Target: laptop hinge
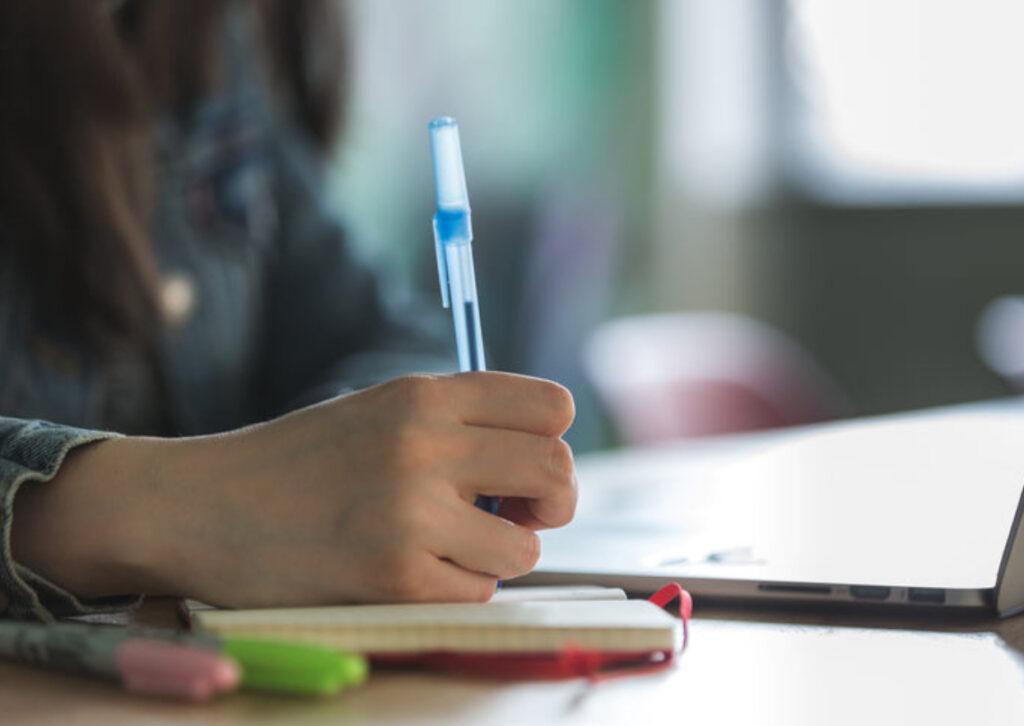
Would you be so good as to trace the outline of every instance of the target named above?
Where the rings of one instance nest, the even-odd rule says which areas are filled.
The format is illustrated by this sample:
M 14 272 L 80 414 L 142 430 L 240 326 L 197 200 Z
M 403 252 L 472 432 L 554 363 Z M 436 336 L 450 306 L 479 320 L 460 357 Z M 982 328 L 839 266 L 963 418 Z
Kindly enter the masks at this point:
M 996 612 L 1003 617 L 1024 611 L 1024 491 L 1022 491 L 999 568 L 994 594 Z

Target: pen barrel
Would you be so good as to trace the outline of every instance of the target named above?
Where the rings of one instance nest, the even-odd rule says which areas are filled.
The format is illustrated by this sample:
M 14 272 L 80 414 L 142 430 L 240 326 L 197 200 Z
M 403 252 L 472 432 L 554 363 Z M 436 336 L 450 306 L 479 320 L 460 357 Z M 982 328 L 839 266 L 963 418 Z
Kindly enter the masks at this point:
M 6 659 L 54 668 L 64 671 L 113 679 L 118 679 L 120 675 L 117 664 L 117 651 L 125 636 L 119 629 L 101 626 L 63 625 L 40 625 L 10 622 L 0 622 L 0 656 Z
M 450 301 L 454 324 L 460 371 L 481 371 L 486 369 L 471 244 L 465 239 L 445 243 L 444 248 L 447 267 Z

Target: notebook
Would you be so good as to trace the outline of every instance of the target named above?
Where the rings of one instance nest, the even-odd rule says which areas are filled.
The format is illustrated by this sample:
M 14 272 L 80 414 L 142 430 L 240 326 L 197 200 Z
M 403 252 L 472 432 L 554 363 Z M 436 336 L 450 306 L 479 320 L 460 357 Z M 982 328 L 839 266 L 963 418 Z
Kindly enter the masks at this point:
M 378 663 L 422 665 L 475 673 L 479 675 L 553 677 L 595 674 L 610 668 L 668 664 L 685 644 L 684 621 L 662 608 L 673 598 L 685 596 L 681 590 L 660 592 L 660 600 L 627 600 L 621 590 L 606 588 L 506 588 L 487 603 L 399 604 L 251 610 L 210 610 L 193 603 L 185 605 L 194 630 L 222 637 L 261 637 L 309 643 L 365 654 Z M 688 618 L 690 602 L 686 596 L 679 613 Z

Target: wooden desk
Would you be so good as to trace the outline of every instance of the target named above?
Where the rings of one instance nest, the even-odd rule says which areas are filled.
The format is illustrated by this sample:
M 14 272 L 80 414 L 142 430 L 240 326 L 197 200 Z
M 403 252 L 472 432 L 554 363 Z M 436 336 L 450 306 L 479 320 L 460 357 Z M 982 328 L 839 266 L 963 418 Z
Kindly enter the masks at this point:
M 299 726 L 351 724 L 516 724 L 667 724 L 671 723 L 788 725 L 811 724 L 958 724 L 1024 724 L 1024 616 L 1003 621 L 988 618 L 931 620 L 846 615 L 816 611 L 773 611 L 698 607 L 692 624 L 690 648 L 672 672 L 610 681 L 590 687 L 582 681 L 505 683 L 426 673 L 377 672 L 365 686 L 325 700 L 310 700 L 243 693 L 198 707 L 134 697 L 104 683 L 0 662 L 0 723 L 24 726 L 60 726 L 138 724 L 146 726 L 256 724 Z M 148 602 L 132 620 L 152 626 L 174 623 L 173 603 L 165 599 Z

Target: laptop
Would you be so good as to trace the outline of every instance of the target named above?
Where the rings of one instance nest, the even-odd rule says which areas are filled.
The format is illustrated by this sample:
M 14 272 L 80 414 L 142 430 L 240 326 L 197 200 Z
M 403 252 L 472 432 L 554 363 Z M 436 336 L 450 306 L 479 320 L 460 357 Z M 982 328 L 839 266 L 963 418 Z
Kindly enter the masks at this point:
M 580 502 L 574 522 L 562 529 L 542 532 L 542 555 L 534 572 L 509 584 L 590 584 L 620 587 L 630 592 L 652 592 L 668 581 L 678 581 L 696 597 L 758 601 L 840 602 L 878 607 L 977 608 L 1008 615 L 1024 610 L 1024 404 L 1006 401 L 851 420 L 766 433 L 731 436 L 656 448 L 592 454 L 579 461 Z

